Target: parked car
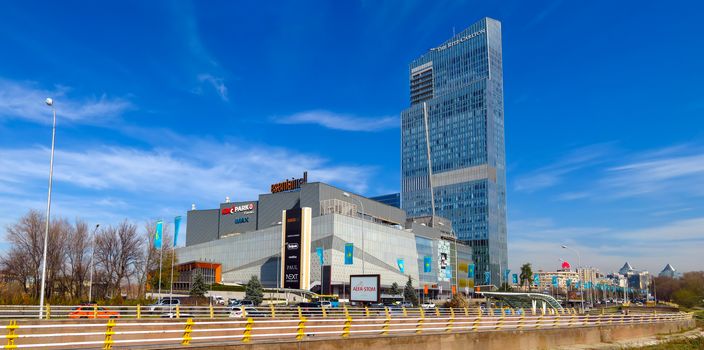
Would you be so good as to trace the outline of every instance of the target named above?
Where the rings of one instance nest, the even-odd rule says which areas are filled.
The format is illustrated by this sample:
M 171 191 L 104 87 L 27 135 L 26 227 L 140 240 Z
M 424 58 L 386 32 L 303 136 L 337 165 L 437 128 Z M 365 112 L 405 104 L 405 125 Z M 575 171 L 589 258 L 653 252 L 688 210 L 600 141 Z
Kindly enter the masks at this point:
M 71 311 L 68 315 L 69 318 L 75 319 L 98 318 L 120 318 L 120 313 L 116 311 L 112 311 L 107 309 L 103 307 L 98 306 L 97 308 L 92 305 L 86 305 L 77 307 Z
M 166 318 L 177 318 L 177 316 L 176 312 L 167 312 L 169 313 L 164 313 L 159 317 Z M 180 318 L 188 318 L 193 317 L 191 314 L 185 313 L 179 313 L 178 316 Z
M 173 299 L 161 299 L 159 300 L 155 303 L 148 306 L 148 311 L 151 312 L 160 312 L 165 310 L 169 310 L 169 311 L 173 309 L 178 305 L 180 305 L 180 301 L 179 299 L 175 299 L 171 298 Z
M 257 317 L 267 317 L 268 313 L 265 311 L 259 310 L 253 307 L 245 307 L 243 308 L 234 308 L 230 311 L 229 316 L 231 318 Z
M 253 301 L 244 299 L 246 300 L 243 300 L 239 301 L 239 304 L 243 306 L 255 306 Z
M 213 296 L 212 301 L 213 299 L 213 304 L 218 305 L 225 305 L 225 299 L 221 296 Z
M 413 304 L 410 302 L 402 302 L 400 306 L 403 307 L 410 308 L 408 307 L 413 307 Z
M 422 308 L 427 309 L 431 309 L 436 307 L 437 306 L 433 303 L 427 302 L 429 303 L 423 303 L 421 306 Z

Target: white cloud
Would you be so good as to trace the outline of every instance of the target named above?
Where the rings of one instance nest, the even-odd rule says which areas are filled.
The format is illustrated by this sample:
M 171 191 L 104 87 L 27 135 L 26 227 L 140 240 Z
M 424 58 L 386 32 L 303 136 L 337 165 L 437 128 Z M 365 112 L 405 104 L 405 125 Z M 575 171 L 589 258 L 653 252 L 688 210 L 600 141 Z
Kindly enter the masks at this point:
M 216 77 L 209 74 L 200 74 L 197 79 L 202 83 L 204 82 L 209 84 L 217 93 L 223 101 L 228 101 L 228 89 L 224 82 L 223 78 Z M 196 89 L 195 92 L 202 91 L 201 89 Z
M 369 179 L 376 169 L 368 166 L 339 165 L 314 155 L 298 153 L 285 149 L 243 142 L 221 143 L 193 139 L 166 149 L 140 149 L 125 147 L 86 147 L 82 149 L 58 149 L 55 156 L 54 191 L 57 213 L 64 215 L 78 215 L 82 217 L 95 217 L 97 221 L 102 217 L 145 219 L 146 215 L 175 215 L 173 208 L 180 208 L 177 213 L 190 209 L 190 203 L 197 203 L 201 208 L 214 206 L 228 196 L 235 200 L 255 200 L 259 194 L 268 192 L 270 184 L 308 171 L 310 181 L 324 181 L 358 193 L 367 192 Z M 0 210 L 0 223 L 14 220 L 29 208 L 41 209 L 46 196 L 49 150 L 43 147 L 0 149 L 0 206 L 7 202 L 6 210 Z M 165 209 L 172 208 L 170 214 Z
M 626 164 L 607 169 L 607 175 L 601 182 L 604 187 L 614 190 L 610 192 L 620 197 L 627 197 L 666 192 L 686 193 L 692 195 L 704 195 L 704 190 L 701 186 L 704 181 L 704 153 L 691 155 L 675 155 L 667 157 L 658 157 L 637 161 L 633 161 Z
M 9 118 L 22 119 L 40 123 L 51 123 L 51 109 L 46 106 L 44 102 L 47 97 L 54 98 L 57 115 L 60 119 L 77 123 L 94 124 L 99 124 L 120 116 L 124 112 L 134 107 L 128 100 L 117 98 L 110 98 L 105 95 L 98 97 L 78 99 L 69 96 L 70 88 L 59 86 L 53 89 L 44 89 L 37 87 L 36 83 L 11 81 L 0 78 L 0 119 Z
M 536 170 L 524 175 L 518 175 L 514 183 L 514 187 L 516 191 L 530 193 L 560 184 L 568 174 L 600 163 L 605 161 L 606 156 L 612 151 L 612 144 L 606 143 L 586 146 L 573 150 L 554 163 Z
M 330 129 L 350 131 L 378 131 L 393 128 L 397 128 L 401 125 L 397 116 L 385 116 L 373 118 L 371 117 L 362 117 L 346 114 L 341 114 L 323 110 L 311 110 L 287 116 L 274 118 L 274 122 L 281 124 L 316 124 Z
M 560 245 L 565 244 L 580 251 L 583 265 L 598 267 L 603 272 L 616 271 L 626 260 L 638 269 L 644 269 L 657 273 L 667 263 L 674 264 L 680 271 L 703 270 L 704 266 L 700 260 L 701 248 L 704 243 L 704 217 L 685 220 L 671 221 L 653 227 L 635 228 L 585 227 L 562 227 L 547 219 L 540 219 L 533 221 L 518 221 L 510 222 L 509 259 L 511 268 L 518 268 L 522 263 L 531 262 L 537 268 L 548 270 L 558 268 L 559 259 L 565 259 L 576 265 L 576 255 L 572 251 L 561 249 Z

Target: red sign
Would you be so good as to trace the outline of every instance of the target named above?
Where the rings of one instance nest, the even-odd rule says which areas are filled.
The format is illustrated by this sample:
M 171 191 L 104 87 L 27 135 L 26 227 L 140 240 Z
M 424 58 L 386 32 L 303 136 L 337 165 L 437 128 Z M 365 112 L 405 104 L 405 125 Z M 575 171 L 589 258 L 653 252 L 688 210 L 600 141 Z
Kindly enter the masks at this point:
M 238 206 L 233 206 L 228 208 L 224 208 L 221 210 L 221 214 L 224 215 L 228 215 L 233 214 L 239 212 L 249 211 L 254 210 L 254 204 L 252 203 L 248 203 L 250 204 L 246 204 Z

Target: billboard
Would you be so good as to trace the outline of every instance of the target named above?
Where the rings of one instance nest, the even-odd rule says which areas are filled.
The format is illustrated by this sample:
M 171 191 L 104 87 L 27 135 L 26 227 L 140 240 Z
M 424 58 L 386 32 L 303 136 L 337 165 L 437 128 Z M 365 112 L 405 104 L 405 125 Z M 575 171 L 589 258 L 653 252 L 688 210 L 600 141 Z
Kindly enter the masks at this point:
M 355 302 L 369 302 L 378 303 L 380 300 L 381 291 L 380 284 L 380 275 L 376 274 L 370 275 L 351 275 L 350 278 L 351 293 L 350 297 L 350 301 Z
M 450 244 L 446 241 L 440 240 L 437 242 L 438 246 L 438 281 L 449 281 L 448 275 L 447 271 L 450 264 L 450 258 L 449 260 L 450 252 Z
M 257 229 L 257 217 L 258 201 L 250 201 L 248 202 L 239 202 L 221 203 L 219 213 L 219 227 L 220 237 L 235 233 L 242 233 L 256 231 Z
M 310 272 L 311 244 L 310 240 L 311 222 L 311 208 L 295 208 L 297 209 L 284 210 L 282 216 L 282 258 L 281 278 L 283 282 L 282 284 L 284 288 L 299 289 L 309 289 L 310 281 Z

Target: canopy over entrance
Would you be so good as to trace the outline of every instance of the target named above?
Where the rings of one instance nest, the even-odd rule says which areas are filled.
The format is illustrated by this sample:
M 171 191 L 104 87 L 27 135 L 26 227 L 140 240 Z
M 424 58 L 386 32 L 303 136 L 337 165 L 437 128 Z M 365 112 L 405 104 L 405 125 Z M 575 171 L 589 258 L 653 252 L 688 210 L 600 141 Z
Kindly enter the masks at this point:
M 543 302 L 546 308 L 547 307 L 561 311 L 563 311 L 562 307 L 556 299 L 549 295 L 538 293 L 525 293 L 503 292 L 482 292 L 480 293 L 486 297 L 501 301 L 513 308 L 535 309 L 536 307 L 542 307 Z

